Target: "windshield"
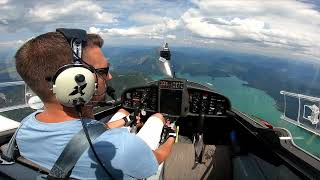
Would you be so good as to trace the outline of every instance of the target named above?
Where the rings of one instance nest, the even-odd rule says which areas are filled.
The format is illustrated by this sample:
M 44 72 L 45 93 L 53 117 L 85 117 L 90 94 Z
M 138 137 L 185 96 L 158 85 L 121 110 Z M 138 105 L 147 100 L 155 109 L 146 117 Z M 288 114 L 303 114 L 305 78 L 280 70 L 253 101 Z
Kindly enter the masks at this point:
M 320 5 L 317 1 L 307 0 L 296 1 L 292 0 L 262 2 L 258 0 L 244 1 L 149 1 L 118 1 L 114 3 L 102 1 L 27 1 L 1 0 L 0 5 L 0 56 L 1 60 L 0 79 L 0 104 L 1 114 L 18 121 L 34 110 L 29 109 L 28 103 L 38 108 L 34 95 L 23 83 L 15 71 L 14 55 L 17 49 L 25 42 L 33 37 L 60 27 L 81 28 L 91 33 L 98 33 L 105 39 L 103 50 L 111 65 L 111 73 L 113 78 L 109 84 L 115 88 L 118 98 L 124 89 L 136 86 L 144 85 L 148 82 L 174 76 L 183 78 L 200 83 L 228 97 L 231 101 L 232 107 L 252 117 L 257 121 L 265 120 L 274 126 L 288 129 L 292 134 L 294 142 L 300 147 L 316 156 L 320 157 L 319 119 L 320 77 L 319 73 L 320 65 L 320 30 L 319 26 L 320 18 Z M 170 61 L 161 59 L 160 55 L 167 42 L 171 53 Z M 170 66 L 171 74 L 167 71 Z

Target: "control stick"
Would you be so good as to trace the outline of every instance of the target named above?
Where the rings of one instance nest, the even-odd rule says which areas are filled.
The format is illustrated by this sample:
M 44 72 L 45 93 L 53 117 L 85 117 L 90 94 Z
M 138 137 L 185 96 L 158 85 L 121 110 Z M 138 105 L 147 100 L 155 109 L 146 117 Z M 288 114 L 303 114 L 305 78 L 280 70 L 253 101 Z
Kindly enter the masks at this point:
M 203 137 L 204 127 L 204 123 L 205 115 L 204 113 L 200 113 L 199 116 L 199 120 L 197 126 L 197 131 L 195 135 L 194 136 L 194 140 L 193 142 L 195 150 L 195 163 L 193 167 L 193 170 L 197 165 L 197 164 L 201 163 L 203 154 L 204 146 Z

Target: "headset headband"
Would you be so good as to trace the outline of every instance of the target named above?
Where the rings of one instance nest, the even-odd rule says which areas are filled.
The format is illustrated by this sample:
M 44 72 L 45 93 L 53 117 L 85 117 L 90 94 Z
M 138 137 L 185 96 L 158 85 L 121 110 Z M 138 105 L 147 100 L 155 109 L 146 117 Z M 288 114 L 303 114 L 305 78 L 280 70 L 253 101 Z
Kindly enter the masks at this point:
M 79 29 L 69 29 L 63 28 L 59 28 L 55 30 L 57 31 L 55 32 L 58 32 L 62 33 L 69 43 L 70 43 L 72 39 L 77 39 L 82 42 L 86 42 L 87 40 L 87 34 L 85 30 Z
M 82 54 L 82 48 L 86 46 L 87 38 L 87 34 L 85 30 L 79 29 L 71 29 L 59 28 L 55 31 L 58 32 L 62 34 L 70 45 L 72 49 L 73 52 L 74 62 L 78 62 L 79 63 L 81 62 Z

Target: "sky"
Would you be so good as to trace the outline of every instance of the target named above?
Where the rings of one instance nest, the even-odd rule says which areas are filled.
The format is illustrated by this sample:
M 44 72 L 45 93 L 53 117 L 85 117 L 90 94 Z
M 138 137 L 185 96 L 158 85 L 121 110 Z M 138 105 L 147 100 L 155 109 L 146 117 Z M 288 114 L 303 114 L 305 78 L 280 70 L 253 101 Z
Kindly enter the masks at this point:
M 103 37 L 106 45 L 160 45 L 165 41 L 177 46 L 195 46 L 234 51 L 300 59 L 313 59 L 320 60 L 320 1 L 314 0 L 207 0 L 121 0 L 115 1 L 105 0 L 0 0 L 0 48 L 18 47 L 24 42 L 33 37 L 60 27 L 84 29 L 91 33 L 98 33 Z

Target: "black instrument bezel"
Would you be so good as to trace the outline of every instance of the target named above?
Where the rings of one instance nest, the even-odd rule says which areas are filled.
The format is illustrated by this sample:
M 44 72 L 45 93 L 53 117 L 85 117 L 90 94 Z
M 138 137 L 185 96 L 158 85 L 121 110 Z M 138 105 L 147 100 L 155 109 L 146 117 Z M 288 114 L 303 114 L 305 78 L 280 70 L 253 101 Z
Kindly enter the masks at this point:
M 226 98 L 226 110 L 231 110 L 231 103 L 229 99 L 225 96 L 221 94 L 216 92 L 205 86 L 197 83 L 195 83 L 197 86 L 197 87 L 190 85 L 188 85 L 187 90 L 188 92 L 194 90 L 195 90 L 211 93 L 215 94 L 224 98 L 225 100 Z M 211 117 L 216 118 L 214 117 L 225 118 L 229 117 L 226 115 L 210 115 L 206 114 L 205 116 L 207 117 Z M 199 116 L 199 114 L 195 113 L 188 112 L 187 116 Z M 194 83 L 195 82 L 188 82 L 190 83 Z
M 177 78 L 173 79 L 163 79 L 158 81 L 158 112 L 159 112 L 172 117 L 184 117 L 188 114 L 189 110 L 188 94 L 187 87 L 187 80 L 185 79 L 180 79 Z M 161 101 L 160 103 L 161 97 L 161 89 L 169 89 L 172 91 L 181 91 L 182 93 L 181 98 L 181 105 L 180 112 L 173 114 L 166 114 L 165 112 L 161 112 Z M 161 88 L 160 85 L 161 81 L 174 82 L 182 82 L 183 84 L 183 88 L 178 89 L 166 88 Z

